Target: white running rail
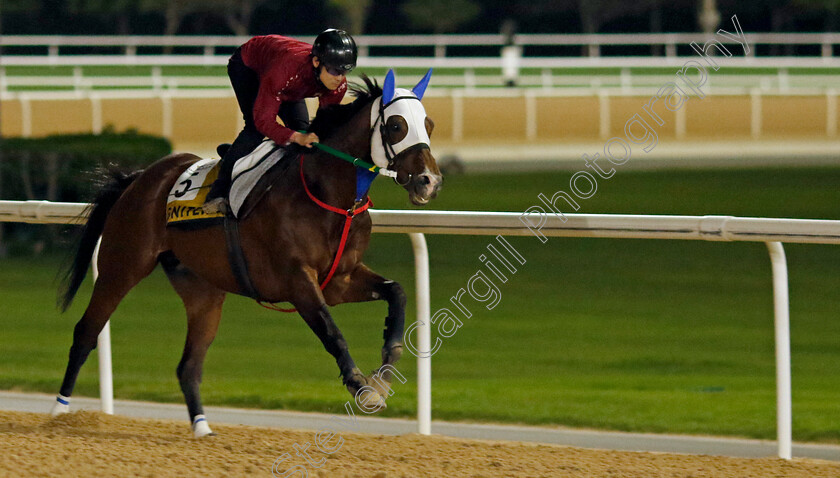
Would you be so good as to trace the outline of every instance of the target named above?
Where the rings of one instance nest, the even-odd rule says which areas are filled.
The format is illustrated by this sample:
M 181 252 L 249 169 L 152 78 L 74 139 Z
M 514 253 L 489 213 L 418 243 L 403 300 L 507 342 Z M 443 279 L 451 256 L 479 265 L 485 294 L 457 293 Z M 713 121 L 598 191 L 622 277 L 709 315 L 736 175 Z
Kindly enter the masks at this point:
M 374 233 L 406 233 L 410 235 L 414 249 L 417 280 L 416 296 L 419 345 L 418 356 L 418 431 L 423 434 L 431 434 L 431 388 L 430 297 L 428 278 L 428 255 L 423 234 L 497 235 L 529 236 L 539 233 L 549 237 L 569 237 L 658 239 L 766 242 L 770 254 L 773 277 L 777 374 L 777 430 L 778 456 L 785 459 L 792 458 L 792 426 L 789 317 L 787 268 L 782 243 L 840 244 L 840 220 L 773 219 L 769 218 L 743 218 L 728 216 L 669 216 L 645 215 L 567 214 L 565 223 L 555 216 L 502 212 L 419 211 L 370 210 Z M 45 201 L 0 201 L 0 222 L 51 223 L 63 224 L 80 222 L 79 217 L 87 205 L 75 203 L 53 203 Z M 101 369 L 100 383 L 110 384 L 112 371 Z M 113 398 L 103 396 L 103 408 Z M 110 364 L 110 356 L 104 359 Z
M 5 66 L 180 66 L 226 66 L 231 55 L 76 55 L 42 56 L 4 55 L 1 62 Z M 517 61 L 520 68 L 575 68 L 579 69 L 602 68 L 681 68 L 687 60 L 698 60 L 697 55 L 657 57 L 653 56 L 569 57 L 522 57 Z M 446 68 L 450 69 L 471 68 L 490 68 L 501 69 L 505 64 L 502 57 L 381 57 L 359 56 L 357 66 L 361 68 Z M 723 67 L 751 68 L 755 69 L 782 68 L 835 69 L 840 67 L 840 57 L 777 57 L 716 57 L 715 61 Z
M 200 48 L 205 56 L 218 55 L 217 48 L 232 50 L 249 40 L 251 36 L 117 36 L 99 35 L 95 36 L 27 35 L 5 35 L 0 38 L 0 47 L 44 47 L 47 55 L 59 57 L 61 48 L 107 47 L 120 48 L 125 56 L 136 56 L 138 48 L 151 47 L 187 47 Z M 692 42 L 705 43 L 706 39 L 704 32 L 690 33 L 640 33 L 618 34 L 517 34 L 512 36 L 512 44 L 519 46 L 587 46 L 587 55 L 599 56 L 603 46 L 663 46 L 665 56 L 677 56 L 677 46 L 687 46 Z M 446 56 L 448 47 L 467 46 L 502 47 L 510 40 L 502 34 L 438 34 L 434 35 L 360 35 L 353 37 L 365 57 L 370 47 L 434 47 L 433 52 L 436 57 Z M 804 45 L 819 48 L 819 56 L 834 57 L 833 46 L 840 43 L 840 33 L 760 33 L 746 32 L 751 45 L 779 45 L 783 46 Z M 311 42 L 315 37 L 296 37 L 301 40 Z

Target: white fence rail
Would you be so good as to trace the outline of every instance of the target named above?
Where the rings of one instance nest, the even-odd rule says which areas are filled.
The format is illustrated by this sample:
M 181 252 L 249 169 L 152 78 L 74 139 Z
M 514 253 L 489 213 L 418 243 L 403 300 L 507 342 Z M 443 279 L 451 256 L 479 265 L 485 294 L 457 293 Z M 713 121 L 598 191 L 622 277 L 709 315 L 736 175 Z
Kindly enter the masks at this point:
M 160 66 L 153 66 L 150 74 L 113 76 L 94 74 L 85 74 L 83 67 L 74 64 L 73 73 L 62 75 L 9 74 L 4 67 L 0 65 L 0 92 L 42 91 L 46 88 L 79 91 L 123 91 L 127 89 L 161 91 L 184 89 L 230 89 L 230 81 L 225 74 L 165 75 Z M 588 91 L 592 94 L 617 89 L 625 90 L 642 87 L 657 88 L 674 80 L 674 73 L 679 67 L 656 74 L 646 73 L 633 73 L 631 69 L 624 67 L 618 73 L 604 74 L 588 74 L 558 71 L 551 68 L 542 68 L 536 73 L 520 74 L 516 80 L 516 87 L 551 89 L 559 88 Z M 763 91 L 773 91 L 786 92 L 805 89 L 828 89 L 838 87 L 838 75 L 830 73 L 791 74 L 787 68 L 778 68 L 773 72 L 759 71 L 741 74 L 727 74 L 723 69 L 719 75 L 707 79 L 706 88 L 757 88 Z M 475 69 L 462 67 L 454 71 L 435 70 L 434 88 L 486 88 L 504 86 L 507 79 L 504 75 L 477 73 Z M 408 73 L 399 75 L 400 83 L 415 84 L 422 75 Z M 351 76 L 350 81 L 358 81 Z
M 430 301 L 427 250 L 423 234 L 498 235 L 640 239 L 659 239 L 766 242 L 770 256 L 773 276 L 777 378 L 777 430 L 778 456 L 789 460 L 792 455 L 792 426 L 789 315 L 787 269 L 782 243 L 840 244 L 840 221 L 791 219 L 743 218 L 728 216 L 666 216 L 644 215 L 567 214 L 565 223 L 559 217 L 541 212 L 534 213 L 465 212 L 372 210 L 373 231 L 377 233 L 405 233 L 410 234 L 414 248 L 417 280 L 418 362 L 418 427 L 421 434 L 431 433 L 431 364 Z M 0 222 L 53 223 L 77 223 L 85 208 L 84 204 L 37 201 L 0 201 Z M 110 371 L 102 368 L 100 380 L 102 387 L 111 383 Z M 103 408 L 112 401 L 108 388 L 103 388 Z M 103 363 L 111 363 L 108 355 Z
M 230 55 L 78 55 L 41 56 L 3 55 L 2 64 L 8 66 L 221 66 L 227 65 Z M 686 61 L 698 59 L 697 55 L 665 57 L 646 56 L 576 57 L 523 57 L 517 60 L 518 68 L 568 68 L 572 69 L 654 67 L 681 68 Z M 359 56 L 357 66 L 364 68 L 431 68 L 454 69 L 503 68 L 506 62 L 500 57 L 381 57 Z M 717 57 L 714 61 L 722 67 L 757 68 L 789 68 L 832 69 L 840 67 L 840 57 L 757 57 L 753 56 L 737 57 Z
M 687 59 L 696 58 L 689 46 L 693 41 L 702 46 L 707 40 L 704 33 L 661 33 L 657 34 L 518 34 L 508 38 L 501 34 L 479 35 L 362 35 L 355 37 L 360 49 L 358 66 L 387 68 L 396 67 L 457 69 L 504 68 L 513 59 L 517 68 L 549 68 L 636 67 L 680 67 Z M 2 65 L 21 66 L 92 66 L 96 65 L 197 66 L 226 65 L 231 51 L 248 40 L 248 36 L 50 36 L 0 35 L 0 48 L 4 48 Z M 840 33 L 802 34 L 748 33 L 747 37 L 751 47 L 744 58 L 715 58 L 720 65 L 750 68 L 840 68 L 840 56 L 834 56 L 834 46 L 840 44 Z M 781 55 L 772 50 L 772 56 L 756 56 L 757 48 L 769 45 L 782 46 L 785 51 L 811 45 L 814 55 Z M 647 46 L 650 53 L 633 56 L 622 55 L 602 56 L 604 48 Z M 427 54 L 412 52 L 410 57 L 387 56 L 382 50 L 397 47 L 426 48 Z M 532 54 L 532 48 L 575 47 L 567 56 L 554 53 Z M 482 48 L 485 55 L 452 55 L 450 51 L 465 47 Z M 197 50 L 201 53 L 178 54 L 159 53 L 173 47 Z M 512 58 L 503 58 L 502 51 L 506 46 L 513 46 L 515 53 Z M 120 53 L 98 54 L 91 52 L 116 50 Z M 582 57 L 573 52 L 586 50 Z M 306 41 L 313 41 L 311 37 L 300 37 Z M 655 50 L 662 50 L 664 55 L 657 54 Z
M 397 35 L 359 35 L 354 37 L 360 49 L 361 56 L 369 56 L 370 47 L 429 47 L 437 58 L 447 57 L 447 48 L 469 46 L 502 47 L 509 43 L 522 47 L 545 46 L 558 46 L 585 47 L 588 55 L 594 57 L 601 55 L 604 47 L 635 46 L 662 47 L 665 57 L 676 57 L 678 46 L 687 46 L 692 42 L 705 43 L 707 34 L 698 32 L 692 33 L 577 34 L 515 34 L 510 42 L 506 36 L 499 34 Z M 188 47 L 201 48 L 204 56 L 216 56 L 219 48 L 234 49 L 248 40 L 250 36 L 68 36 L 46 35 L 5 35 L 0 38 L 0 47 L 42 47 L 46 55 L 55 57 L 62 56 L 61 49 L 92 47 L 118 47 L 124 56 L 137 56 L 139 47 Z M 751 45 L 777 45 L 787 47 L 807 45 L 819 50 L 819 56 L 828 58 L 834 56 L 834 45 L 840 45 L 840 33 L 746 33 Z M 315 37 L 298 37 L 304 41 L 313 41 Z
M 706 38 L 702 33 L 663 33 L 659 34 L 520 34 L 509 39 L 502 35 L 363 35 L 356 38 L 360 48 L 359 67 L 364 68 L 437 68 L 435 83 L 440 86 L 463 87 L 500 86 L 515 78 L 518 87 L 547 87 L 660 86 L 663 78 L 653 75 L 630 74 L 633 68 L 679 69 L 686 61 L 698 58 L 689 47 L 690 43 L 705 44 Z M 40 36 L 0 35 L 0 48 L 6 48 L 0 63 L 0 89 L 53 86 L 79 89 L 107 87 L 114 88 L 228 88 L 226 76 L 161 76 L 159 68 L 171 66 L 225 66 L 231 51 L 250 38 L 235 36 Z M 840 33 L 803 34 L 750 33 L 746 35 L 751 46 L 746 56 L 718 57 L 714 60 L 725 67 L 729 66 L 754 71 L 745 75 L 726 75 L 726 68 L 718 77 L 731 76 L 720 85 L 782 89 L 808 87 L 831 88 L 837 85 L 833 69 L 840 68 L 840 55 L 834 55 L 835 46 L 840 44 Z M 85 76 L 81 74 L 82 68 L 97 66 L 154 66 L 152 74 L 145 77 Z M 26 76 L 7 75 L 4 70 L 8 66 L 55 67 L 75 67 L 72 77 Z M 787 50 L 811 45 L 812 55 L 756 55 L 756 50 L 769 45 Z M 603 48 L 648 46 L 650 54 L 601 56 Z M 388 47 L 409 47 L 422 49 L 410 56 L 389 56 L 381 53 Z M 574 48 L 565 56 L 543 50 L 552 47 L 578 47 L 587 54 L 577 56 Z M 591 75 L 591 68 L 620 68 L 620 75 Z M 182 54 L 161 54 L 161 48 L 188 48 L 195 52 Z M 464 56 L 463 47 L 483 48 L 484 54 Z M 788 69 L 813 69 L 807 74 L 788 75 Z M 515 54 L 507 56 L 500 53 L 509 45 L 514 45 Z M 509 71 L 505 74 L 487 74 L 488 70 Z M 767 69 L 776 70 L 768 75 Z

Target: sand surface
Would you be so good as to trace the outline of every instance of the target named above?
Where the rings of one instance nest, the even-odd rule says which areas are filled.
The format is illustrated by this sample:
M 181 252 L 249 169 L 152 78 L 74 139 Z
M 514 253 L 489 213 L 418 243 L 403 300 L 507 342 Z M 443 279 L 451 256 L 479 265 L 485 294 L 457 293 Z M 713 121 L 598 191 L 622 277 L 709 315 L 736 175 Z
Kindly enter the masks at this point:
M 591 450 L 571 447 L 408 435 L 398 437 L 356 434 L 345 431 L 338 423 L 331 437 L 327 431 L 318 438 L 315 432 L 239 426 L 212 426 L 218 435 L 198 440 L 193 439 L 186 422 L 136 419 L 82 411 L 53 418 L 43 414 L 0 411 L 0 476 L 28 477 L 43 476 L 81 477 L 128 476 L 150 477 L 233 476 L 355 477 L 395 478 L 400 477 L 717 477 L 760 478 L 787 477 L 840 477 L 840 463 L 800 459 L 786 461 L 774 458 L 750 459 L 704 456 Z

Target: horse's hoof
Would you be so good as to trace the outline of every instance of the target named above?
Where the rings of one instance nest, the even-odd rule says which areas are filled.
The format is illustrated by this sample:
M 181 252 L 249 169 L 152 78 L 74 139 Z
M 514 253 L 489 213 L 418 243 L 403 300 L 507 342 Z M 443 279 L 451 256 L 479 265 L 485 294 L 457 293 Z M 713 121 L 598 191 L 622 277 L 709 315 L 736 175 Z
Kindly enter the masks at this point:
M 375 380 L 371 380 L 363 374 L 358 369 L 354 369 L 350 378 L 345 383 L 347 390 L 353 395 L 356 405 L 363 411 L 369 414 L 378 412 L 386 407 L 385 401 L 376 388 Z
M 351 394 L 355 396 L 358 391 L 362 388 L 368 384 L 367 379 L 363 373 L 358 369 L 354 368 L 351 373 L 350 377 L 345 379 L 343 382 L 347 389 Z
M 65 399 L 61 397 L 57 397 L 53 407 L 50 413 L 52 417 L 53 416 L 57 416 L 63 414 L 70 413 L 70 408 L 68 399 Z
M 391 393 L 391 388 L 389 383 L 383 382 L 379 382 L 375 381 L 371 386 L 383 399 L 389 397 Z
M 367 377 L 367 383 L 384 399 L 388 398 L 392 394 L 391 389 L 390 372 L 383 373 L 376 370 L 372 372 L 370 377 Z
M 382 364 L 393 364 L 397 362 L 401 357 L 403 350 L 403 345 L 400 343 L 396 343 L 388 347 L 383 347 L 381 351 Z
M 368 385 L 361 388 L 354 396 L 356 404 L 364 413 L 372 414 L 384 410 L 387 406 L 384 399 L 372 386 Z
M 197 415 L 194 420 L 192 427 L 194 434 L 194 438 L 201 438 L 207 436 L 214 436 L 216 435 L 210 428 L 204 415 Z

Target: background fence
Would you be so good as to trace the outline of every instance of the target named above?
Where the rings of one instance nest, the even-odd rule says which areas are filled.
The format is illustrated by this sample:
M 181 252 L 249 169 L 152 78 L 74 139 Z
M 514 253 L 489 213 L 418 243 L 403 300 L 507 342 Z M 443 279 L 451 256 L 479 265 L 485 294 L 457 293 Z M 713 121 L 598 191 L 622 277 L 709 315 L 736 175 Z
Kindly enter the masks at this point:
M 512 35 L 364 35 L 357 38 L 361 51 L 358 71 L 381 77 L 387 67 L 395 67 L 401 87 L 415 84 L 427 67 L 435 67 L 434 79 L 424 103 L 436 126 L 434 138 L 442 153 L 478 160 L 496 153 L 503 160 L 519 159 L 524 151 L 536 156 L 534 144 L 600 143 L 624 132 L 626 122 L 638 113 L 651 121 L 642 109 L 646 105 L 665 122 L 655 126 L 657 136 L 674 146 L 674 155 L 695 155 L 700 142 L 742 142 L 769 154 L 781 143 L 795 143 L 797 153 L 825 157 L 838 135 L 837 74 L 840 63 L 840 34 L 747 34 L 749 52 L 732 42 L 733 57 L 715 56 L 722 68 L 707 75 L 702 102 L 696 94 L 677 112 L 665 110 L 664 101 L 649 103 L 665 84 L 679 82 L 675 74 L 688 60 L 699 60 L 692 46 L 706 44 L 707 34 Z M 0 105 L 5 113 L 0 132 L 4 136 L 38 137 L 52 134 L 100 132 L 109 126 L 165 136 L 179 149 L 211 155 L 217 143 L 231 140 L 243 125 L 224 67 L 231 51 L 249 38 L 232 36 L 3 36 L 0 41 L 4 54 L 0 66 Z M 520 148 L 506 152 L 481 149 L 493 145 Z M 581 152 L 568 151 L 565 159 L 577 158 Z M 503 52 L 516 49 L 513 59 Z
M 525 57 L 538 57 L 537 52 L 544 51 L 545 47 L 573 47 L 563 56 L 592 58 L 627 55 L 630 50 L 636 55 L 670 58 L 691 55 L 691 42 L 703 44 L 709 39 L 705 33 L 634 33 L 630 34 L 516 34 L 509 37 L 499 34 L 380 35 L 358 35 L 354 37 L 360 50 L 360 57 L 365 58 L 393 55 L 393 51 L 403 47 L 418 48 L 412 57 L 453 58 L 453 52 L 468 46 L 475 56 L 483 47 L 485 55 L 497 55 L 503 46 L 518 46 L 523 48 Z M 34 50 L 37 55 L 50 57 L 55 61 L 65 56 L 70 57 L 78 55 L 80 50 L 95 48 L 104 49 L 113 55 L 132 57 L 158 52 L 165 47 L 179 47 L 205 57 L 227 57 L 232 50 L 248 40 L 249 36 L 106 36 L 6 35 L 0 38 L 0 47 L 6 48 L 6 53 L 31 56 Z M 775 56 L 784 55 L 789 58 L 794 52 L 798 55 L 831 59 L 837 56 L 835 51 L 840 42 L 840 33 L 747 33 L 749 44 L 755 46 L 750 55 L 759 58 L 772 52 L 771 47 L 778 46 Z M 311 42 L 315 37 L 301 37 L 300 40 Z
M 501 86 L 512 83 L 524 87 L 622 87 L 662 84 L 661 77 L 673 72 L 655 70 L 679 68 L 686 60 L 698 58 L 694 50 L 707 41 L 703 34 L 532 34 L 507 37 L 500 35 L 405 35 L 358 36 L 360 70 L 391 68 L 406 69 L 437 68 L 436 86 L 463 87 Z M 0 63 L 0 91 L 37 87 L 90 88 L 131 88 L 228 87 L 224 67 L 234 48 L 247 41 L 248 37 L 224 36 L 8 36 L 0 37 L 3 59 Z M 840 65 L 840 57 L 835 56 L 835 46 L 840 44 L 840 34 L 778 34 L 754 33 L 748 35 L 749 52 L 733 43 L 736 55 L 729 58 L 717 55 L 714 60 L 722 65 L 720 86 L 731 86 L 786 89 L 793 88 L 834 87 L 831 79 Z M 125 73 L 114 75 L 85 73 L 83 67 L 150 67 L 149 73 L 132 77 Z M 32 75 L 32 68 L 73 68 L 61 78 L 48 78 L 49 74 Z M 161 74 L 161 67 L 183 68 L 188 66 L 210 68 L 187 75 Z M 179 54 L 166 53 L 175 47 Z
M 118 130 L 132 129 L 169 138 L 178 149 L 199 149 L 212 151 L 216 144 L 233 138 L 242 127 L 242 118 L 232 92 L 225 90 L 183 90 L 158 92 L 157 91 L 91 91 L 0 94 L 3 117 L 0 133 L 4 136 L 40 137 L 52 134 L 100 132 L 108 125 Z M 436 124 L 433 139 L 438 144 L 460 145 L 503 141 L 507 144 L 540 142 L 601 141 L 624 133 L 625 123 L 638 113 L 652 122 L 642 108 L 654 98 L 655 88 L 638 88 L 625 92 L 583 94 L 562 90 L 458 90 L 432 89 L 424 99 L 426 111 Z M 749 141 L 761 139 L 834 140 L 838 133 L 838 106 L 836 90 L 801 92 L 795 94 L 765 93 L 757 89 L 712 89 L 714 96 L 701 100 L 695 96 L 676 112 L 668 111 L 660 99 L 650 109 L 665 122 L 654 127 L 660 140 L 736 140 Z M 317 103 L 311 102 L 310 109 L 314 111 Z
M 190 89 L 230 89 L 230 84 L 222 65 L 189 67 L 156 65 L 114 66 L 110 67 L 70 65 L 62 67 L 43 64 L 27 67 L 7 67 L 0 64 L 0 92 L 53 91 L 82 91 L 140 89 L 161 92 L 167 90 Z M 674 72 L 683 65 L 677 64 L 665 67 L 629 67 L 611 63 L 608 67 L 594 67 L 584 64 L 575 66 L 564 60 L 558 60 L 556 67 L 521 68 L 515 82 L 517 87 L 546 90 L 561 89 L 580 94 L 591 94 L 620 92 L 627 93 L 640 88 L 658 88 L 674 79 Z M 713 91 L 719 88 L 749 90 L 756 89 L 768 93 L 783 93 L 813 90 L 824 91 L 838 86 L 834 67 L 823 65 L 809 69 L 778 66 L 754 66 L 741 62 L 729 68 L 723 68 L 707 81 L 705 88 Z M 414 59 L 395 69 L 402 84 L 414 85 L 423 76 L 416 70 L 435 67 L 434 88 L 479 89 L 487 90 L 504 86 L 506 79 L 499 67 L 468 67 L 468 59 L 454 67 L 447 67 Z M 362 67 L 357 71 L 380 77 L 394 63 L 389 63 L 381 68 Z

